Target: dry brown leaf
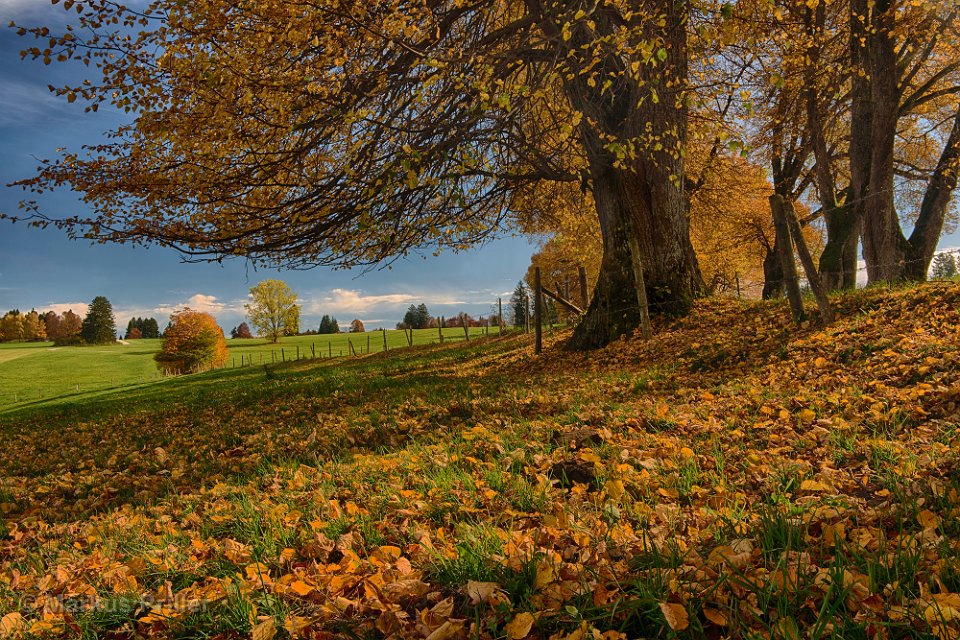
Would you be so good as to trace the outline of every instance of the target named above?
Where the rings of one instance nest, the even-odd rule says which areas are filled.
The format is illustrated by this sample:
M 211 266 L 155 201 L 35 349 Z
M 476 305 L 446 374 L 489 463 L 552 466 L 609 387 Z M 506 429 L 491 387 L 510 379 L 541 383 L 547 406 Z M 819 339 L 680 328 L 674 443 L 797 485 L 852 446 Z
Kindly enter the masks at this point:
M 7 638 L 12 637 L 17 634 L 26 631 L 28 625 L 19 612 L 12 612 L 5 615 L 0 621 L 0 638 Z
M 531 630 L 535 619 L 529 612 L 524 612 L 519 614 L 508 623 L 505 628 L 507 635 L 510 640 L 520 640 L 527 637 Z
M 500 589 L 500 585 L 495 582 L 483 582 L 470 580 L 467 584 L 466 589 L 466 593 L 470 599 L 472 605 L 487 603 L 493 595 Z
M 705 617 L 711 622 L 719 626 L 725 626 L 729 623 L 726 617 L 720 610 L 709 608 L 704 608 L 703 611 Z
M 276 634 L 277 630 L 274 619 L 272 617 L 268 617 L 255 626 L 253 628 L 251 634 L 253 640 L 272 640 Z
M 465 628 L 461 622 L 446 621 L 429 635 L 426 640 L 450 640 L 461 637 Z
M 689 625 L 689 619 L 687 611 L 683 605 L 675 603 L 660 603 L 659 606 L 670 628 L 675 631 L 681 631 L 686 629 Z

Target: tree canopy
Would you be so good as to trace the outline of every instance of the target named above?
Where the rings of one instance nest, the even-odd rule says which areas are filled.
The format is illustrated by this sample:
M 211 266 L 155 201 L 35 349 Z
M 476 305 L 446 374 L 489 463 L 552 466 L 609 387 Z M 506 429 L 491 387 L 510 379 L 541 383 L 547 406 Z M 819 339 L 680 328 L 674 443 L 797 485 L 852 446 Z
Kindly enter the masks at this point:
M 297 296 L 284 281 L 269 279 L 261 282 L 250 289 L 250 302 L 244 306 L 252 323 L 260 335 L 276 343 L 283 335 L 295 335 L 299 329 L 300 307 L 297 303 Z
M 936 0 L 740 0 L 609 0 L 601 3 L 552 0 L 434 0 L 426 4 L 320 0 L 316 3 L 155 0 L 143 9 L 94 0 L 70 5 L 73 24 L 60 34 L 45 26 L 20 29 L 39 40 L 23 54 L 46 62 L 76 59 L 97 69 L 96 77 L 54 90 L 71 102 L 81 100 L 92 110 L 105 103 L 131 113 L 134 120 L 110 133 L 103 144 L 48 160 L 21 186 L 36 193 L 67 186 L 80 194 L 94 212 L 55 218 L 27 201 L 25 218 L 100 241 L 155 243 L 178 248 L 195 260 L 241 255 L 257 262 L 292 266 L 373 264 L 421 247 L 464 248 L 510 224 L 529 225 L 529 219 L 561 200 L 587 205 L 599 237 L 592 302 L 571 343 L 577 347 L 598 347 L 638 325 L 641 281 L 652 313 L 683 313 L 706 289 L 697 255 L 725 246 L 709 225 L 689 230 L 694 207 L 710 200 L 711 177 L 741 154 L 769 170 L 772 191 L 794 209 L 809 204 L 805 225 L 822 218 L 827 237 L 819 272 L 827 288 L 854 286 L 861 238 L 870 281 L 923 278 L 946 220 L 960 169 L 960 46 L 956 3 Z M 709 282 L 717 287 L 740 269 L 740 257 L 707 264 Z M 775 292 L 779 276 L 772 262 L 764 261 L 765 293 Z M 720 227 L 737 232 L 741 222 L 724 214 Z

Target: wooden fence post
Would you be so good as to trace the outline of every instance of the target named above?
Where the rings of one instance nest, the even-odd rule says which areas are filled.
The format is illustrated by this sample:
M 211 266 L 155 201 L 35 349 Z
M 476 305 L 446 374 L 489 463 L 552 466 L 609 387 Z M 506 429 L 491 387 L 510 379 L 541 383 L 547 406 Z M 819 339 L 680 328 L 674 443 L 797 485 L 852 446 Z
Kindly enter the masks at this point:
M 503 330 L 503 321 L 502 302 L 502 298 L 498 298 L 498 335 L 502 334 Z
M 650 339 L 652 335 L 649 314 L 649 309 L 642 262 L 640 256 L 639 244 L 635 235 L 631 234 L 630 241 L 630 246 L 631 260 L 634 274 L 641 324 L 641 334 L 644 339 Z
M 282 362 L 285 362 L 285 351 L 282 347 L 281 349 L 281 354 Z
M 442 316 L 438 319 L 437 328 L 438 328 L 439 342 L 442 346 L 443 342 L 443 320 Z
M 356 352 L 352 343 L 352 341 L 348 336 L 348 344 L 351 355 L 356 356 Z
M 311 357 L 315 359 L 316 357 L 316 355 L 315 342 L 312 342 L 311 345 Z
M 299 361 L 301 358 L 300 350 L 300 346 L 298 344 L 296 347 L 296 359 Z
M 530 321 L 531 315 L 530 302 L 530 298 L 529 293 L 525 291 L 524 296 L 525 314 L 524 318 L 525 326 L 525 333 L 529 334 L 530 330 Z
M 383 352 L 387 352 L 388 348 L 387 342 L 386 329 L 384 328 L 382 329 L 383 339 Z
M 541 325 L 542 317 L 542 303 L 541 280 L 541 274 L 539 266 L 534 268 L 534 313 L 535 335 L 535 354 L 540 354 L 542 351 L 542 329 Z
M 370 352 L 371 346 L 371 337 L 369 333 L 367 335 L 367 354 L 371 353 Z
M 776 250 L 779 256 L 784 278 L 784 283 L 791 309 L 794 322 L 799 325 L 805 318 L 801 293 L 799 287 L 796 265 L 793 253 L 789 227 L 785 210 L 785 198 L 778 194 L 774 194 L 769 197 L 769 201 L 774 221 L 776 240 Z
M 469 332 L 469 322 L 467 319 L 466 314 L 461 316 L 461 322 L 463 326 L 466 341 L 470 341 Z

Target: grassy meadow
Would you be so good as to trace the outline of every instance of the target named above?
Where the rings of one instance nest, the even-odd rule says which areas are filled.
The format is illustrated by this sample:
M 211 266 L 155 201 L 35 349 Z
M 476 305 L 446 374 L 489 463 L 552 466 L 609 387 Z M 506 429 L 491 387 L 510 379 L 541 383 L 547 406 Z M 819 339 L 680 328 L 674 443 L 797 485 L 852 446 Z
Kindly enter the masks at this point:
M 161 347 L 161 340 L 148 339 L 106 346 L 58 347 L 50 343 L 0 343 L 0 413 L 20 407 L 72 402 L 89 395 L 99 395 L 123 388 L 131 391 L 146 384 L 165 381 L 156 368 L 153 356 Z M 276 345 L 264 339 L 227 340 L 230 355 L 226 367 L 271 364 L 300 357 L 335 358 L 351 356 L 350 342 L 357 354 L 384 351 L 383 332 L 372 331 L 362 334 L 342 334 L 285 337 Z M 437 329 L 413 330 L 414 346 L 440 343 Z M 387 330 L 387 350 L 409 347 L 404 331 Z M 463 341 L 466 337 L 462 328 L 447 328 L 443 330 L 444 341 Z M 487 334 L 485 329 L 471 328 L 471 337 L 476 338 Z M 491 335 L 497 335 L 497 327 L 491 327 Z
M 931 284 L 903 289 L 873 289 L 836 297 L 838 320 L 830 326 L 793 326 L 785 303 L 707 300 L 689 318 L 658 322 L 652 340 L 624 340 L 589 354 L 564 351 L 565 330 L 549 334 L 538 358 L 526 334 L 394 350 L 389 353 L 219 370 L 7 412 L 0 420 L 0 637 L 98 638 L 371 638 L 617 640 L 630 638 L 772 640 L 941 640 L 960 637 L 960 285 Z

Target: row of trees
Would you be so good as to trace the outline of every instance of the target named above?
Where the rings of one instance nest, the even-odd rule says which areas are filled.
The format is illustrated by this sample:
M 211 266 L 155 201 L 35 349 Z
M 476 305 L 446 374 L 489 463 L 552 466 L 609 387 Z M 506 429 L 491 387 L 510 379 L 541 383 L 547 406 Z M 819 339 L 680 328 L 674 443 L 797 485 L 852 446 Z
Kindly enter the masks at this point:
M 82 319 L 70 309 L 62 314 L 51 311 L 41 314 L 34 310 L 24 314 L 17 310 L 8 311 L 0 321 L 0 341 L 38 341 L 53 340 L 57 345 L 86 344 L 108 344 L 117 340 L 112 307 L 106 297 L 98 296 L 89 305 L 86 316 Z
M 125 339 L 153 339 L 161 337 L 161 333 L 156 319 L 135 317 L 129 320 L 124 336 Z

